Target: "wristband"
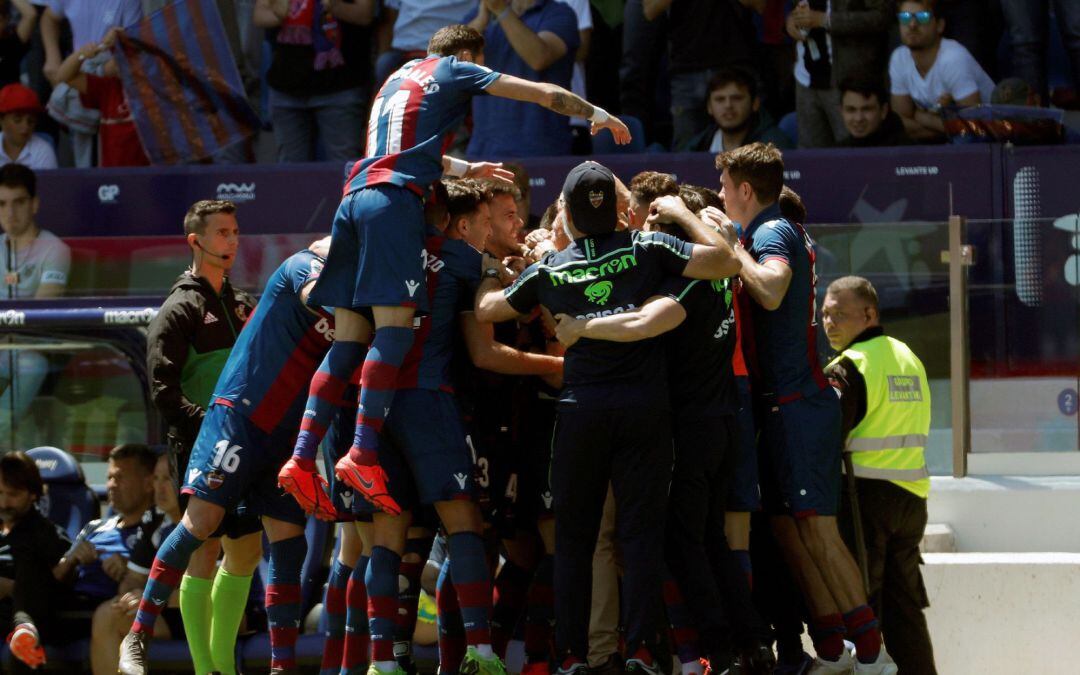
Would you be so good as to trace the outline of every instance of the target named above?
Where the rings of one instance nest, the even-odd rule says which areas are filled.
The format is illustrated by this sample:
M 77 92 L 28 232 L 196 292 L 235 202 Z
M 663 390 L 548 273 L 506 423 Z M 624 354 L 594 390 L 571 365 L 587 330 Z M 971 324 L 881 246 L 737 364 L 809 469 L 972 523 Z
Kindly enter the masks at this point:
M 602 124 L 608 121 L 610 115 L 602 108 L 598 106 L 594 106 L 593 114 L 588 118 L 591 123 L 596 124 Z
M 449 166 L 445 172 L 448 175 L 454 177 L 463 177 L 468 171 L 470 167 L 470 163 L 467 161 L 452 157 L 448 157 Z

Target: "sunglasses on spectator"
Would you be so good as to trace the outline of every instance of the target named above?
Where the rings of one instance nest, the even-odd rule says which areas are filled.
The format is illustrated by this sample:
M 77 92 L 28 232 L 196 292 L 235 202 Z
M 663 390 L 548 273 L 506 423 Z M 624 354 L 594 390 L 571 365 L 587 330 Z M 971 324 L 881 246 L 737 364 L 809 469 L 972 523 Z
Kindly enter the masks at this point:
M 896 14 L 900 25 L 905 26 L 916 22 L 920 25 L 928 25 L 933 17 L 932 11 L 924 10 L 916 12 L 901 11 Z

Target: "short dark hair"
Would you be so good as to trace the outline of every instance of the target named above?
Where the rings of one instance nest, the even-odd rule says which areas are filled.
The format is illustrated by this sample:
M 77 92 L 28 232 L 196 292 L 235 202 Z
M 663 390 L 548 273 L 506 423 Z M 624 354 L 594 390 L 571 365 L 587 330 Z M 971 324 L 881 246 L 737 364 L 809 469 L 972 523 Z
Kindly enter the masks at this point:
M 771 204 L 779 199 L 784 179 L 784 165 L 781 151 L 771 143 L 755 142 L 718 155 L 716 159 L 716 167 L 722 171 L 727 171 L 736 185 L 746 182 L 750 184 L 759 204 Z
M 724 211 L 724 203 L 717 191 L 703 186 L 684 184 L 680 188 L 680 196 L 682 196 L 683 192 L 688 190 L 696 193 L 704 203 L 705 208 L 711 206 Z
M 461 179 L 444 181 L 447 193 L 447 208 L 452 224 L 460 217 L 475 213 L 481 205 L 490 199 L 491 194 L 486 187 L 478 181 L 471 179 Z
M 485 41 L 482 34 L 469 26 L 458 24 L 451 24 L 436 31 L 429 40 L 428 49 L 429 54 L 441 56 L 451 56 L 463 50 L 469 50 L 476 54 L 483 52 Z
M 526 168 L 522 165 L 516 162 L 503 162 L 503 168 L 510 171 L 514 174 L 514 183 L 520 194 L 519 198 L 524 199 L 529 198 L 531 191 L 530 176 Z
M 795 191 L 785 185 L 781 191 L 778 201 L 778 205 L 782 216 L 791 223 L 805 224 L 807 213 L 806 209 L 800 197 Z
M 642 171 L 632 178 L 628 187 L 633 198 L 640 204 L 649 204 L 656 199 L 662 196 L 679 194 L 679 186 L 671 174 L 652 171 Z
M 756 76 L 751 72 L 745 68 L 733 67 L 727 67 L 720 70 L 709 80 L 707 88 L 706 101 L 715 90 L 722 88 L 730 84 L 736 84 L 747 89 L 751 99 L 758 98 L 758 81 Z
M 39 470 L 34 460 L 26 453 L 22 451 L 13 451 L 0 456 L 0 478 L 8 487 L 20 490 L 26 490 L 39 499 L 44 493 L 44 484 Z
M 201 200 L 194 203 L 189 209 L 184 218 L 183 224 L 185 236 L 193 233 L 198 234 L 204 234 L 209 216 L 216 214 L 234 215 L 237 211 L 237 207 L 234 202 L 227 200 Z
M 539 229 L 553 230 L 553 225 L 558 215 L 558 202 L 552 202 L 545 210 L 540 219 L 539 224 Z
M 115 447 L 109 452 L 108 459 L 112 461 L 134 460 L 149 474 L 153 474 L 158 458 L 158 453 L 145 444 L 128 443 L 119 445 Z
M 844 94 L 850 91 L 868 98 L 875 97 L 881 106 L 889 103 L 889 96 L 886 88 L 884 82 L 876 82 L 861 80 L 849 79 L 839 83 L 838 87 L 842 98 Z
M 876 290 L 868 279 L 860 276 L 851 275 L 838 278 L 829 284 L 826 293 L 836 293 L 845 291 L 850 292 L 876 311 L 878 310 L 878 298 Z
M 897 9 L 904 2 L 911 2 L 916 4 L 920 4 L 936 15 L 936 0 L 897 0 L 896 5 Z
M 36 197 L 36 175 L 34 171 L 25 165 L 14 163 L 10 163 L 0 167 L 0 186 L 11 188 L 23 187 L 31 198 Z
M 706 205 L 704 200 L 698 192 L 689 186 L 681 186 L 679 196 L 689 210 L 695 214 L 704 209 Z
M 447 204 L 448 198 L 447 190 L 443 182 L 436 180 L 432 186 L 432 195 L 425 203 L 425 221 L 429 224 L 437 228 L 441 227 L 448 214 Z
M 521 198 L 521 193 L 519 189 L 515 184 L 507 183 L 500 181 L 484 181 L 483 185 L 489 193 L 488 200 L 497 195 L 509 195 L 516 201 Z

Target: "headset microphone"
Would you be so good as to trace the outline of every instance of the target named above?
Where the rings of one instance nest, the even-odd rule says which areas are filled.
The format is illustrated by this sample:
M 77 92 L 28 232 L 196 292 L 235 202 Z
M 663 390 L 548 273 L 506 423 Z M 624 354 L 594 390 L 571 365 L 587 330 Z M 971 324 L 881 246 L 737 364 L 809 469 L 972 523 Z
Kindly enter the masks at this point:
M 219 259 L 224 260 L 229 260 L 232 256 L 227 254 L 225 255 L 214 253 L 204 248 L 196 238 L 195 245 L 206 254 Z

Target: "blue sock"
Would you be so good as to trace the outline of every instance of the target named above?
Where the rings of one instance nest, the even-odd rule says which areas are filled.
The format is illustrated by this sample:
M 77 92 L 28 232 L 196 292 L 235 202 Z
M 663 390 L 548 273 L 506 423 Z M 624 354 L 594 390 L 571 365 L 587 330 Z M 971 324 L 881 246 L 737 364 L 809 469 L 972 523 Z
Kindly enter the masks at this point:
M 342 400 L 350 382 L 356 379 L 357 372 L 367 346 L 360 342 L 334 341 L 315 374 L 309 388 L 309 393 L 301 423 L 301 428 L 294 447 L 293 458 L 313 461 L 319 446 L 337 409 L 348 405 Z
M 368 465 L 377 463 L 378 437 L 391 406 L 396 389 L 399 368 L 413 344 L 413 328 L 388 326 L 377 329 L 362 368 L 360 377 L 361 387 L 354 440 L 350 455 L 354 462 Z
M 367 598 L 365 579 L 369 561 L 369 556 L 361 556 L 348 581 L 346 599 L 347 604 L 344 654 L 342 659 L 340 675 L 363 675 L 367 672 L 368 662 L 369 638 Z
M 154 560 L 132 628 L 132 632 L 141 632 L 153 635 L 154 624 L 175 588 L 179 585 L 183 574 L 193 553 L 204 543 L 190 533 L 183 524 L 179 523 L 160 546 Z
M 300 575 L 307 550 L 307 543 L 303 534 L 270 544 L 270 557 L 266 595 L 266 607 L 270 630 L 271 650 L 271 668 L 296 668 L 295 649 L 301 618 Z
M 344 648 L 346 612 L 346 590 L 353 568 L 343 563 L 335 557 L 329 573 L 323 607 L 326 625 L 324 649 L 319 675 L 339 675 Z
M 448 545 L 451 574 L 465 628 L 468 645 L 490 644 L 490 617 L 492 597 L 491 583 L 484 544 L 480 535 L 469 531 L 448 535 Z
M 399 607 L 398 594 L 398 576 L 401 557 L 388 548 L 377 546 L 373 548 L 367 568 L 366 583 L 368 597 L 369 617 L 369 629 L 373 661 L 395 661 L 393 645 Z

